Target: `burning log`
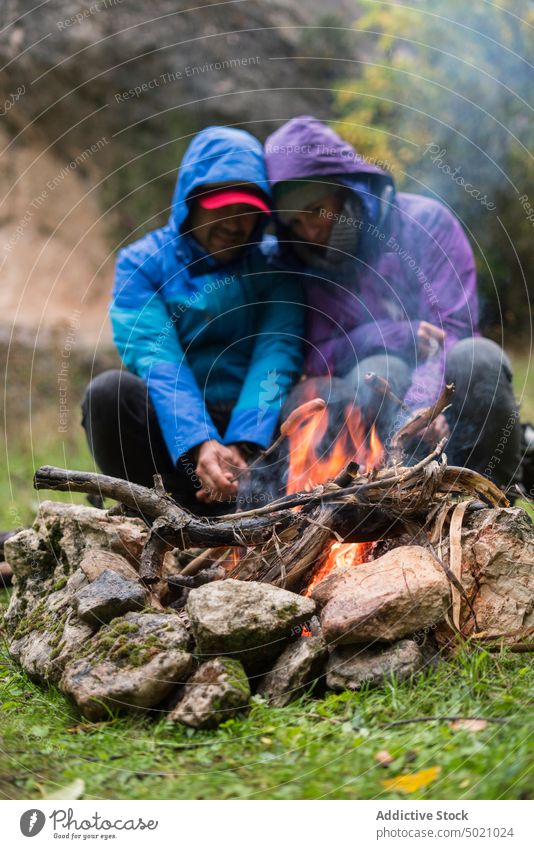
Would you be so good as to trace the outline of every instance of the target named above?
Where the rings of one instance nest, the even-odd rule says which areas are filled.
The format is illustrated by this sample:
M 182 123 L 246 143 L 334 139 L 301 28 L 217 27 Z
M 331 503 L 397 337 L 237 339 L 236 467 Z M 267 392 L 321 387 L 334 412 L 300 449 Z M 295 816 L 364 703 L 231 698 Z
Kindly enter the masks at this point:
M 292 436 L 303 423 L 326 409 L 326 402 L 321 398 L 315 398 L 302 404 L 291 413 L 281 425 L 279 435 L 269 447 L 263 451 L 249 464 L 247 468 L 237 473 L 235 480 L 254 469 L 257 465 L 275 452 L 283 443 L 285 439 Z

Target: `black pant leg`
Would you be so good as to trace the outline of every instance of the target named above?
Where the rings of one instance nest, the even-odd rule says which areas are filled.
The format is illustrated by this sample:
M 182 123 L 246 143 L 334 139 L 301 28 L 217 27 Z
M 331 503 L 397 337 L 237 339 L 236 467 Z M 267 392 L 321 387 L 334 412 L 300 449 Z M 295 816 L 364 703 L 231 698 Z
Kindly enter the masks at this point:
M 448 416 L 451 434 L 446 450 L 450 464 L 465 466 L 486 475 L 504 488 L 518 479 L 520 460 L 520 447 L 521 433 L 518 407 L 513 393 L 511 367 L 507 356 L 497 344 L 490 340 L 482 338 L 471 338 L 460 341 L 448 354 L 446 369 L 447 382 L 455 382 L 456 390 Z
M 111 476 L 122 478 L 147 487 L 153 487 L 153 474 L 160 473 L 166 491 L 185 508 L 200 515 L 213 516 L 232 512 L 235 508 L 235 501 L 205 504 L 196 500 L 195 493 L 202 486 L 195 472 L 196 462 L 188 452 L 182 456 L 176 465 L 172 462 L 144 381 L 126 370 L 109 370 L 97 376 L 87 387 L 82 404 L 82 424 L 85 430 L 92 455 L 102 472 Z M 222 433 L 226 428 L 231 412 L 229 404 L 208 409 L 215 425 Z
M 109 370 L 95 377 L 88 386 L 82 404 L 82 424 L 85 430 L 92 455 L 103 473 L 128 480 L 150 488 L 153 484 L 153 477 L 157 472 L 161 475 L 166 489 L 181 503 L 187 506 L 194 501 L 195 482 L 194 475 L 194 463 L 187 463 L 186 457 L 183 464 L 174 465 L 165 444 L 155 412 L 149 399 L 146 384 L 140 378 L 125 370 Z

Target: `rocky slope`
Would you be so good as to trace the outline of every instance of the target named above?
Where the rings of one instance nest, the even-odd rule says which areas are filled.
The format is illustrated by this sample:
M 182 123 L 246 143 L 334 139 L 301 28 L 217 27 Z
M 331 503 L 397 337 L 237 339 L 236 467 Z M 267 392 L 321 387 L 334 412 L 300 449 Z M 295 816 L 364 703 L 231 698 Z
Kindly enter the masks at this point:
M 4 0 L 0 7 L 0 60 L 4 66 L 0 86 L 0 109 L 2 116 L 1 156 L 0 249 L 4 284 L 0 296 L 0 325 L 14 322 L 39 333 L 37 343 L 44 341 L 43 330 L 63 322 L 66 329 L 75 321 L 78 344 L 109 340 L 105 311 L 112 279 L 113 256 L 118 244 L 163 221 L 181 153 L 191 134 L 209 123 L 236 123 L 263 137 L 283 119 L 308 111 L 328 118 L 332 67 L 324 57 L 351 55 L 353 44 L 341 27 L 350 25 L 355 15 L 354 2 L 337 0 L 329 5 L 327 16 L 320 0 L 300 4 L 278 0 L 234 0 L 216 4 L 203 0 L 191 5 L 173 0 L 155 0 L 150 4 L 136 0 L 97 0 L 90 2 L 51 0 L 35 9 L 29 0 Z

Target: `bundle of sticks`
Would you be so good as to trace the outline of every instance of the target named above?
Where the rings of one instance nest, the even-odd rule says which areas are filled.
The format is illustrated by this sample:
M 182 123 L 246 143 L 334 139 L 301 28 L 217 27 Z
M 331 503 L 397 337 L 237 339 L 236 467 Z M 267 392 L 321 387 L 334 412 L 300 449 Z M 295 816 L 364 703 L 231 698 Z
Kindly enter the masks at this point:
M 277 499 L 258 508 L 208 519 L 194 515 L 175 502 L 165 491 L 158 475 L 151 489 L 104 475 L 45 466 L 36 471 L 34 482 L 35 489 L 78 492 L 112 499 L 140 513 L 151 525 L 140 563 L 140 576 L 148 587 L 160 581 L 164 555 L 171 549 L 202 551 L 185 564 L 180 574 L 184 586 L 214 572 L 214 568 L 225 563 L 227 577 L 268 582 L 298 592 L 306 585 L 327 554 L 332 541 L 366 542 L 395 537 L 408 531 L 413 534 L 428 531 L 443 505 L 455 496 L 475 498 L 490 506 L 506 506 L 508 502 L 504 494 L 491 481 L 468 469 L 448 465 L 444 452 L 444 439 L 424 459 L 412 466 L 403 465 L 401 459 L 404 447 L 448 406 L 454 387 L 446 386 L 437 402 L 408 421 L 391 440 L 389 465 L 362 473 L 356 463 L 350 461 L 339 475 L 327 483 Z M 317 399 L 298 408 L 283 424 L 278 439 L 261 457 L 266 457 L 324 401 Z M 384 381 L 372 375 L 367 380 L 382 394 L 391 391 Z M 228 566 L 228 551 L 239 548 L 240 556 Z

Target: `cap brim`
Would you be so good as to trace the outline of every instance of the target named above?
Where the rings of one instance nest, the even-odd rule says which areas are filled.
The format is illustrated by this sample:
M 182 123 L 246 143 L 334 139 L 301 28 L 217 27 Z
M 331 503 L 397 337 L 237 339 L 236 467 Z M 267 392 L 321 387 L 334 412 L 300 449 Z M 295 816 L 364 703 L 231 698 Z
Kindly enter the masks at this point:
M 260 197 L 250 192 L 231 190 L 215 191 L 198 199 L 201 207 L 209 210 L 216 209 L 235 204 L 245 204 L 256 208 L 265 213 L 270 214 L 271 210 L 265 201 Z

